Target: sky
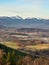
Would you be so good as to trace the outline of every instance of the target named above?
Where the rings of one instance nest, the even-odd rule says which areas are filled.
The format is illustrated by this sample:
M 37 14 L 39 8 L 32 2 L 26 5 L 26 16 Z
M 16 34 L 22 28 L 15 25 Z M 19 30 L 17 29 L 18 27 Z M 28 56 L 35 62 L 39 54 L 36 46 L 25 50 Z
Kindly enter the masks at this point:
M 24 18 L 30 17 L 30 18 L 34 17 L 39 18 L 47 18 L 45 19 L 49 18 L 49 0 L 0 0 L 0 16 L 20 16 Z

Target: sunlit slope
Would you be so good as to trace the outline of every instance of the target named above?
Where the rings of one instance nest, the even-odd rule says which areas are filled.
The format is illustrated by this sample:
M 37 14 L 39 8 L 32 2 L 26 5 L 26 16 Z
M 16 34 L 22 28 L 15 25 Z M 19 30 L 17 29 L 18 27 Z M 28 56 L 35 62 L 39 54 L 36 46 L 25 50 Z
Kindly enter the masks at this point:
M 38 50 L 45 50 L 49 49 L 49 44 L 37 44 L 35 45 L 27 45 L 23 47 L 23 49 L 35 51 Z M 4 42 L 0 43 L 1 44 L 2 44 L 8 47 L 15 49 L 22 49 L 22 47 L 18 45 L 17 44 L 19 43 L 11 42 Z
M 25 49 L 36 50 L 45 50 L 49 49 L 49 44 L 39 44 L 35 45 L 29 45 L 25 47 Z
M 20 46 L 16 45 L 19 43 L 9 42 L 1 42 L 0 44 L 2 44 L 6 46 L 11 48 L 16 49 L 20 48 Z

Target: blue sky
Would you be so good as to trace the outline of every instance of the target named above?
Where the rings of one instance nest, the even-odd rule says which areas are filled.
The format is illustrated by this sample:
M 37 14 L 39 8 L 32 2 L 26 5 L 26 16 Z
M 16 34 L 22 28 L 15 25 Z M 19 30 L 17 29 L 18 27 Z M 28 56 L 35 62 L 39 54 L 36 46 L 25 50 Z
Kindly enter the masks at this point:
M 16 15 L 23 17 L 23 18 L 30 17 L 43 18 L 49 18 L 49 0 L 0 0 L 0 16 L 18 16 Z

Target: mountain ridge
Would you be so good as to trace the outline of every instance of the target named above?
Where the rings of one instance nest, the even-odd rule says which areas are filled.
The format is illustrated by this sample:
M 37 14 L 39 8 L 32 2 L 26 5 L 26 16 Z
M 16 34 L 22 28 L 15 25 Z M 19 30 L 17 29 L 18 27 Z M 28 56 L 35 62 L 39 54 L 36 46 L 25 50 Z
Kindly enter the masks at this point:
M 31 18 L 27 18 L 23 19 L 23 18 L 19 16 L 15 17 L 6 17 L 2 16 L 4 17 L 0 17 L 0 28 L 1 26 L 10 27 L 23 28 L 49 28 L 49 19 L 43 19 Z

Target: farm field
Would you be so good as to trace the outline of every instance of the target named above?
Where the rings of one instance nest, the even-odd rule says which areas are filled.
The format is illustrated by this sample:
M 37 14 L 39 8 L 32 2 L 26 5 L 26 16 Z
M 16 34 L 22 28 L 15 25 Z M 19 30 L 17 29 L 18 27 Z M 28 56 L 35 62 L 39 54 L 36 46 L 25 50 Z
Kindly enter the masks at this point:
M 1 44 L 2 44 L 8 47 L 15 49 L 23 49 L 35 51 L 38 50 L 48 50 L 49 48 L 49 44 L 37 44 L 33 45 L 35 44 L 31 45 L 27 45 L 23 47 L 22 47 L 18 45 L 17 44 L 19 43 L 11 42 L 4 42 L 0 43 Z
M 45 50 L 49 49 L 49 44 L 39 44 L 35 45 L 29 45 L 24 48 L 29 49 L 34 51 L 35 50 Z

